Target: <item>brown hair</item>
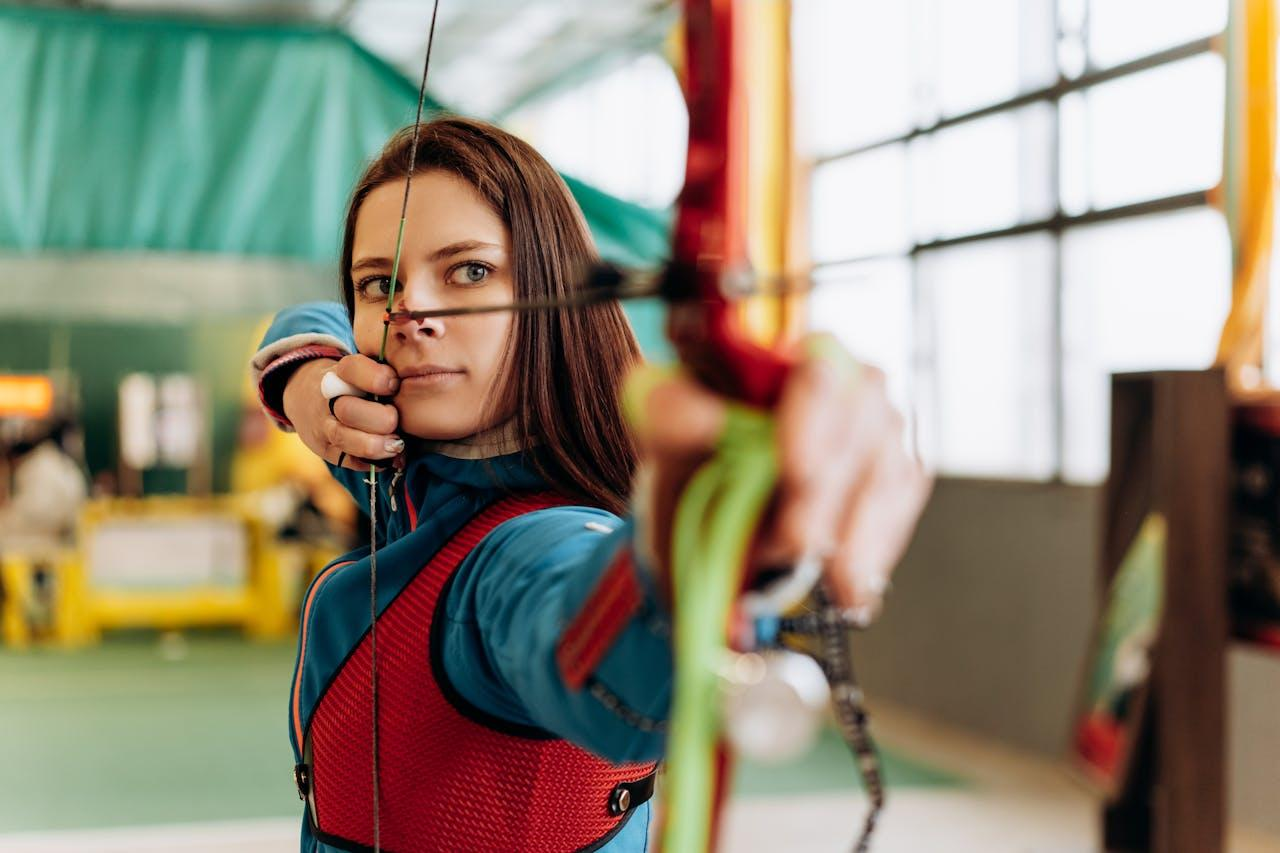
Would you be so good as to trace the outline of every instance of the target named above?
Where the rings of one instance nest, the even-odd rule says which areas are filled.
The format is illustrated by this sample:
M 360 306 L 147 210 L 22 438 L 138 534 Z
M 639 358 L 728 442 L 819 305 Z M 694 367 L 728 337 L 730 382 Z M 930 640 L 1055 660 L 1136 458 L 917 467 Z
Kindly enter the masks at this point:
M 540 446 L 540 451 L 529 454 L 539 472 L 555 491 L 619 513 L 624 510 L 636 462 L 636 449 L 619 407 L 620 386 L 628 368 L 640 358 L 640 349 L 621 306 L 613 301 L 588 307 L 562 308 L 515 314 L 503 372 L 506 378 L 497 398 L 511 403 L 519 436 Z M 510 229 L 516 300 L 551 298 L 567 294 L 597 256 L 583 216 L 564 181 L 531 146 L 505 131 L 484 122 L 458 118 L 440 118 L 420 126 L 415 172 L 442 169 L 470 183 Z M 364 172 L 354 190 L 345 221 L 340 274 L 347 313 L 354 318 L 354 291 L 350 272 L 356 221 L 363 201 L 374 188 L 391 181 L 402 181 L 408 173 L 413 139 L 413 127 L 398 132 Z

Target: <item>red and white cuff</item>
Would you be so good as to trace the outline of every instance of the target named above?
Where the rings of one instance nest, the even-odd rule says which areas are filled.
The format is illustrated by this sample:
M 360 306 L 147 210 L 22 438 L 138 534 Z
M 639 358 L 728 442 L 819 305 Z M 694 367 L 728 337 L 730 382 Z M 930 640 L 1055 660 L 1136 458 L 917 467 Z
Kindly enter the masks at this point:
M 293 431 L 293 426 L 283 412 L 283 392 L 288 379 L 296 368 L 305 362 L 319 358 L 329 358 L 340 359 L 347 355 L 345 351 L 337 347 L 325 344 L 309 344 L 292 349 L 276 357 L 263 367 L 258 377 L 258 386 L 259 398 L 265 412 L 282 428 L 289 431 Z

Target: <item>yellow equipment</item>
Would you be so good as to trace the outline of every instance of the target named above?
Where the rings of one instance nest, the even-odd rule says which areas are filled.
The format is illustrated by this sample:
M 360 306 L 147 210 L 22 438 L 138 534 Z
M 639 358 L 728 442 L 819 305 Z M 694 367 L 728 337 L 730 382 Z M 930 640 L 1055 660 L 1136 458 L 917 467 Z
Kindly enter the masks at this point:
M 275 543 L 262 523 L 234 498 L 167 496 L 136 499 L 103 499 L 90 502 L 81 516 L 76 548 L 39 567 L 20 554 L 6 554 L 0 567 L 5 593 L 0 614 L 0 631 L 6 644 L 19 648 L 40 639 L 67 648 L 97 641 L 105 630 L 140 628 L 167 630 L 221 626 L 241 627 L 249 637 L 264 639 L 290 635 L 295 628 L 299 593 L 314 564 L 327 562 L 331 554 L 306 546 Z M 46 572 L 46 583 L 36 584 L 37 571 Z M 32 620 L 32 612 L 47 614 L 46 620 Z

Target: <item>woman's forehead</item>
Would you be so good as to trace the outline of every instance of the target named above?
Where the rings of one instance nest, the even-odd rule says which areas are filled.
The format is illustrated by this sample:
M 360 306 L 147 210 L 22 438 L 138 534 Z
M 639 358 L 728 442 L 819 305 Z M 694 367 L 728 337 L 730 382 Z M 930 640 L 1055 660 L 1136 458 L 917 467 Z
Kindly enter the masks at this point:
M 507 228 L 499 216 L 471 184 L 456 175 L 437 170 L 415 175 L 411 185 L 406 218 L 405 240 L 406 248 L 413 245 L 420 251 L 431 252 L 433 246 L 469 241 L 508 245 Z M 397 180 L 380 185 L 369 193 L 362 204 L 357 217 L 354 239 L 355 255 L 378 254 L 394 250 L 404 195 L 404 182 Z

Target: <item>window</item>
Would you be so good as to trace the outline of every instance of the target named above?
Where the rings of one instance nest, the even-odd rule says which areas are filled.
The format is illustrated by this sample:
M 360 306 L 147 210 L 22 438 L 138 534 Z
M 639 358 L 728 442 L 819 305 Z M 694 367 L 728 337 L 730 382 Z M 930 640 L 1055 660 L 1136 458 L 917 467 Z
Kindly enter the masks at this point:
M 1205 367 L 1212 362 L 1230 301 L 1230 245 L 1224 217 L 1216 211 L 1203 208 L 1069 229 L 1063 236 L 1063 374 L 1066 420 L 1063 474 L 1072 481 L 1097 481 L 1107 474 L 1109 374 L 1114 372 Z
M 1053 241 L 1043 233 L 1003 240 L 982 241 L 922 254 L 917 265 L 920 284 L 919 346 L 921 387 L 929 392 L 921 397 L 917 423 L 921 446 L 936 466 L 952 474 L 984 477 L 1051 476 L 1054 465 L 1051 424 L 1052 358 L 1051 310 Z
M 1223 31 L 1227 22 L 1227 3 L 1222 0 L 1095 0 L 1089 5 L 1087 34 L 1091 64 L 1097 67 L 1112 66 Z
M 1057 76 L 1053 61 L 1053 35 L 1052 3 L 1047 0 L 969 0 L 959 3 L 946 0 L 919 3 L 918 20 L 934 22 L 933 50 L 923 55 L 924 81 L 933 95 L 937 114 L 950 116 L 1011 98 L 1023 92 L 1051 84 Z
M 886 367 L 893 393 L 904 400 L 922 452 L 945 475 L 1097 481 L 1107 472 L 1108 373 L 1120 370 L 1205 367 L 1211 362 L 1229 301 L 1230 251 L 1223 216 L 1208 206 L 1208 190 L 1221 180 L 1225 66 L 1212 38 L 1226 27 L 1227 0 L 912 0 L 888 4 L 864 0 L 807 0 L 794 6 L 793 34 L 800 146 L 814 161 L 810 189 L 811 254 L 819 282 L 812 299 L 816 324 L 837 334 L 858 355 Z
M 798 28 L 793 38 L 798 61 L 794 70 L 799 134 L 811 141 L 816 152 L 829 153 L 851 146 L 901 134 L 912 128 L 914 101 L 912 95 L 915 86 L 912 36 L 917 30 L 911 2 L 849 2 L 845 0 L 808 0 L 794 5 L 794 19 Z
M 514 113 L 504 122 L 538 149 L 556 169 L 627 200 L 651 207 L 665 207 L 673 202 L 683 183 L 688 113 L 674 72 L 666 61 L 655 54 L 644 54 L 595 79 L 535 101 Z
M 1010 227 L 1022 221 L 1045 218 L 1053 212 L 1052 172 L 1050 165 L 1053 135 L 1052 111 L 1042 103 L 956 125 L 922 136 L 913 142 L 913 171 L 918 185 L 912 201 L 916 238 L 921 242 Z
M 1225 67 L 1219 55 L 1203 54 L 1122 78 L 1070 95 L 1062 113 L 1063 163 L 1063 198 L 1076 213 L 1089 208 L 1105 208 L 1202 189 L 1217 183 L 1222 167 Z
M 821 262 L 828 263 L 850 258 L 904 252 L 911 244 L 908 197 L 907 152 L 905 145 L 896 145 L 835 161 L 818 169 L 812 187 L 812 255 Z
M 860 360 L 884 369 L 889 394 L 895 405 L 904 410 L 909 407 L 912 381 L 913 325 L 912 297 L 909 264 L 900 258 L 856 264 L 827 266 L 818 273 L 818 285 L 810 296 L 807 306 L 811 318 L 810 327 L 815 330 L 831 332 Z

